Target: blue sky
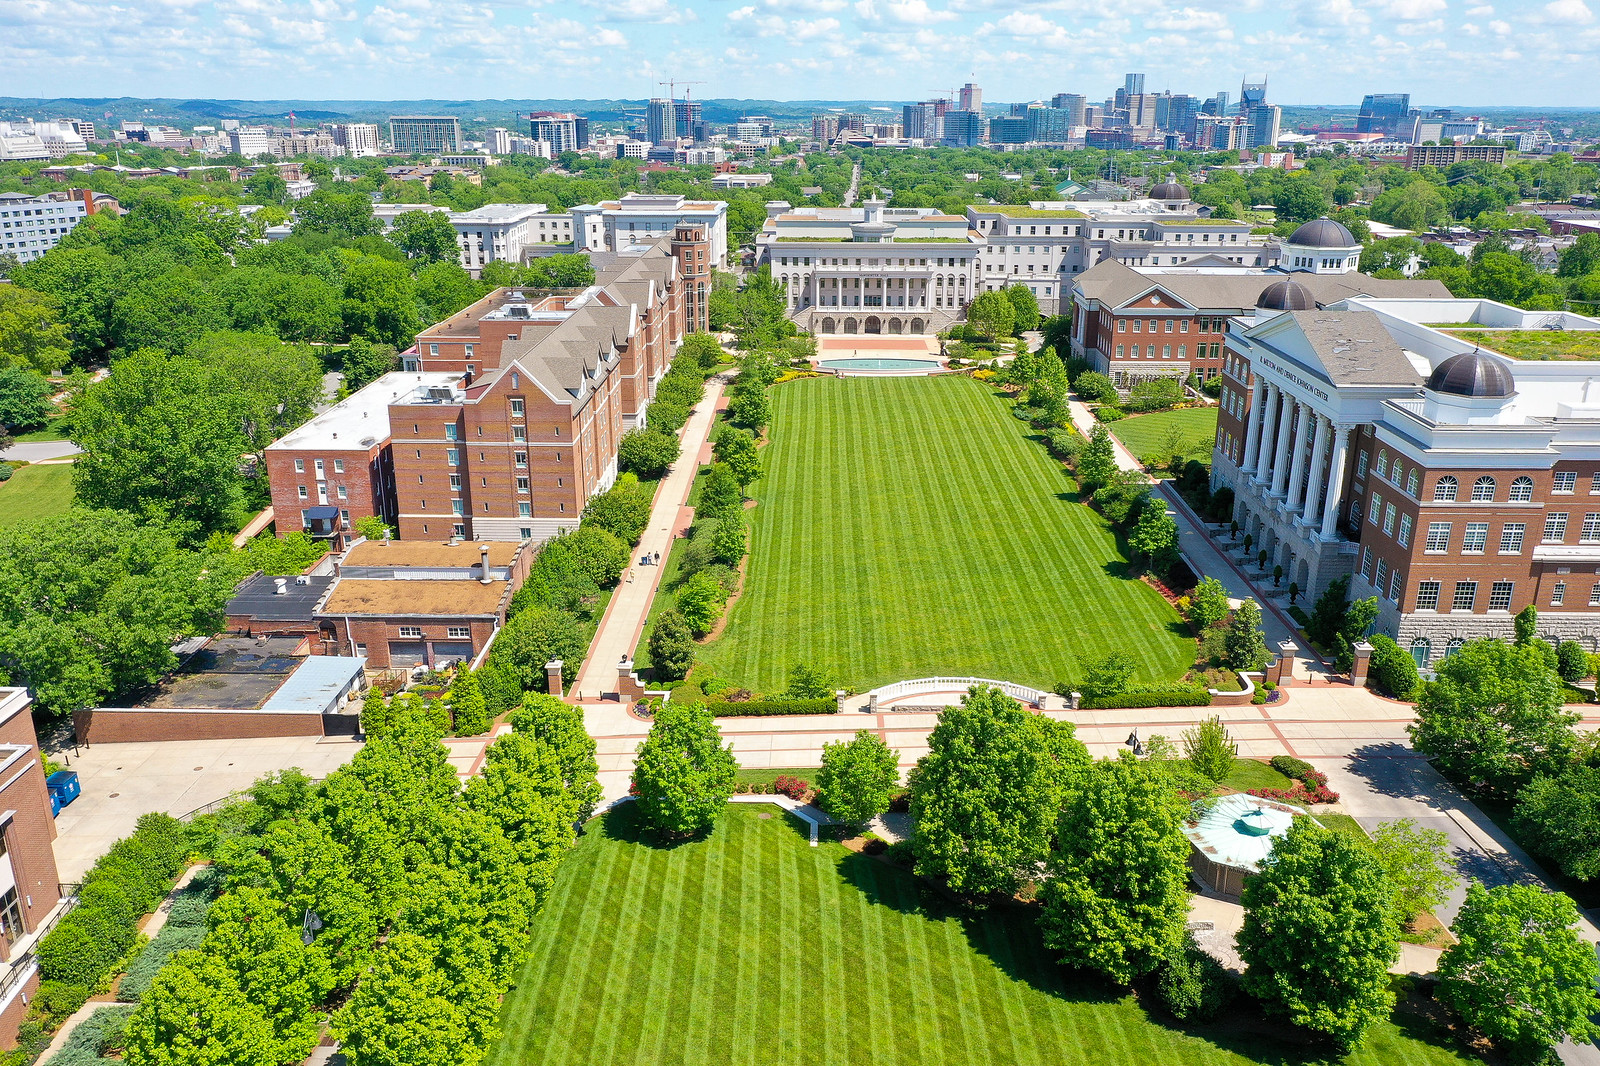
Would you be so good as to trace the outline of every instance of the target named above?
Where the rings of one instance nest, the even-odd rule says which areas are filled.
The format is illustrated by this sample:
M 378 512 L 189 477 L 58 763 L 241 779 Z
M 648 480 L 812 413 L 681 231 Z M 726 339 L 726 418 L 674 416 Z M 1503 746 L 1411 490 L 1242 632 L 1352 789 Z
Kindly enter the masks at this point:
M 1242 75 L 1270 76 L 1270 98 L 1279 103 L 1351 103 L 1367 92 L 1411 92 L 1416 103 L 1600 106 L 1600 0 L 1242 0 L 1174 6 L 1134 0 L 346 0 L 0 0 L 0 95 L 339 99 L 645 97 L 667 76 L 700 80 L 695 96 L 790 99 L 923 98 L 972 78 L 993 101 L 1028 100 L 1067 90 L 1104 98 L 1130 69 L 1146 72 L 1148 90 L 1237 93 Z

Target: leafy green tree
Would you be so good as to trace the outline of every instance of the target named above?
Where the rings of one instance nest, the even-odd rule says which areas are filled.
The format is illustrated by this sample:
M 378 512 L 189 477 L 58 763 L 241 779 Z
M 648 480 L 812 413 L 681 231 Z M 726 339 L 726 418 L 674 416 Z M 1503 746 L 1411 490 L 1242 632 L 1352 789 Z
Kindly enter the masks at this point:
M 243 184 L 245 192 L 253 198 L 251 202 L 263 205 L 282 204 L 287 200 L 287 182 L 273 170 L 263 170 L 246 179 Z
M 247 886 L 234 889 L 217 900 L 207 915 L 208 930 L 200 949 L 220 959 L 230 969 L 246 1001 L 264 1013 L 279 1049 L 274 1062 L 302 1061 L 318 1043 L 318 1020 L 313 1007 L 324 999 L 333 986 L 326 960 L 309 951 L 298 930 L 290 927 L 276 901 L 262 889 Z
M 1182 947 L 1188 915 L 1187 884 L 1188 841 L 1182 830 L 1188 808 L 1166 779 L 1125 754 L 1117 760 L 1091 763 L 1062 807 L 1055 848 L 1048 859 L 1051 876 L 1045 883 L 1042 928 L 1046 945 L 1056 950 L 1066 965 L 1094 970 L 1123 985 L 1151 972 L 1169 953 Z
M 1439 830 L 1421 827 L 1409 818 L 1381 824 L 1371 835 L 1371 849 L 1394 889 L 1395 909 L 1401 919 L 1407 922 L 1445 903 L 1454 880 L 1454 863 L 1450 856 L 1448 835 Z
M 1235 669 L 1247 671 L 1261 669 L 1267 662 L 1269 654 L 1265 641 L 1260 608 L 1253 599 L 1246 599 L 1234 611 L 1227 628 L 1225 646 L 1228 663 Z
M 381 540 L 393 536 L 394 530 L 378 515 L 366 515 L 355 519 L 353 525 L 358 535 L 370 540 Z
M 587 821 L 603 794 L 598 780 L 597 745 L 585 728 L 581 709 L 549 695 L 530 693 L 524 697 L 522 704 L 511 713 L 510 722 L 516 731 L 530 734 L 549 745 L 557 757 L 565 789 L 578 807 L 578 821 Z
M 657 678 L 663 680 L 676 680 L 685 677 L 693 665 L 695 645 L 692 631 L 679 610 L 669 609 L 658 615 L 652 626 L 648 641 L 649 655 Z
M 1189 622 L 1198 630 L 1203 632 L 1226 617 L 1231 608 L 1226 590 L 1219 580 L 1212 577 L 1205 577 L 1200 580 L 1191 593 L 1188 614 Z
M 76 231 L 61 245 L 17 270 L 12 276 L 15 284 L 0 286 L 0 350 L 11 364 L 24 363 L 46 373 L 66 365 L 69 347 L 71 359 L 83 362 L 102 355 L 111 346 L 110 329 L 112 307 L 125 286 L 125 263 L 102 247 L 75 245 Z
M 694 332 L 685 336 L 675 359 L 685 359 L 693 362 L 701 371 L 708 371 L 723 361 L 725 354 L 716 338 L 710 333 Z
M 1467 1025 L 1512 1051 L 1520 1062 L 1545 1061 L 1549 1049 L 1569 1038 L 1581 1044 L 1600 1037 L 1600 1028 L 1591 1019 L 1600 1007 L 1594 989 L 1600 970 L 1594 950 L 1575 933 L 1579 912 L 1568 896 L 1525 885 L 1505 885 L 1490 889 L 1471 881 L 1464 904 L 1451 928 L 1456 940 L 1440 957 L 1436 998 L 1456 1012 Z
M 1387 969 L 1398 959 L 1398 921 L 1392 905 L 1393 891 L 1376 859 L 1350 838 L 1327 830 L 1308 819 L 1297 819 L 1255 875 L 1246 879 L 1243 892 L 1244 922 L 1236 941 L 1245 966 L 1244 989 L 1261 1001 L 1269 1013 L 1281 1014 L 1294 1024 L 1325 1034 L 1343 1051 L 1355 1048 L 1369 1024 L 1387 1017 L 1394 1003 Z
M 57 301 L 46 293 L 32 291 L 15 284 L 0 284 L 0 366 L 29 369 L 43 373 L 59 370 L 68 364 L 72 351 L 72 345 L 67 326 L 61 319 Z
M 230 1066 L 278 1066 L 286 1060 L 281 1054 L 282 1048 L 261 1008 L 248 1000 L 224 961 L 213 954 L 185 950 L 176 955 L 159 971 L 123 1030 L 123 1060 L 131 1066 L 209 1066 L 226 1063 Z
M 484 286 L 478 282 L 454 259 L 428 263 L 417 269 L 414 281 L 414 290 L 422 311 L 424 322 L 443 321 L 484 295 Z
M 1118 470 L 1113 446 L 1109 432 L 1104 426 L 1096 424 L 1091 432 L 1088 441 L 1078 456 L 1077 475 L 1085 491 L 1092 493 L 1109 483 Z
M 1214 716 L 1183 731 L 1182 737 L 1185 755 L 1193 769 L 1213 783 L 1220 782 L 1232 773 L 1234 763 L 1238 756 L 1238 748 L 1219 716 Z
M 1335 642 L 1346 615 L 1349 592 L 1349 577 L 1345 576 L 1332 581 L 1315 603 L 1306 634 L 1318 645 L 1324 648 L 1331 648 Z
M 1086 371 L 1078 375 L 1074 382 L 1074 388 L 1084 401 L 1108 404 L 1116 404 L 1119 398 L 1116 388 L 1108 376 L 1097 371 Z
M 1519 645 L 1525 645 L 1530 644 L 1537 639 L 1537 608 L 1531 604 L 1519 611 L 1513 620 L 1514 628 L 1514 642 Z
M 1600 272 L 1600 234 L 1586 233 L 1577 237 L 1572 245 L 1558 253 L 1557 276 L 1567 278 L 1583 277 Z
M 401 213 L 395 217 L 388 238 L 405 253 L 408 258 L 432 262 L 457 262 L 460 256 L 457 233 L 447 214 L 443 212 L 418 210 Z
M 607 530 L 595 525 L 587 525 L 577 529 L 564 531 L 546 544 L 541 556 L 558 549 L 566 552 L 588 580 L 598 588 L 611 587 L 618 582 L 629 562 L 629 547 Z
M 0 427 L 12 430 L 30 430 L 45 424 L 54 410 L 50 400 L 51 386 L 38 372 L 13 365 L 0 367 Z
M 762 471 L 761 460 L 753 437 L 750 433 L 732 426 L 724 426 L 716 433 L 713 444 L 713 462 L 723 464 L 737 480 L 741 491 L 752 482 L 760 478 Z
M 382 736 L 388 733 L 390 726 L 389 705 L 382 690 L 376 685 L 372 685 L 367 690 L 363 699 L 362 709 L 360 713 L 360 725 L 362 732 L 368 736 Z
M 740 484 L 727 464 L 714 462 L 701 485 L 696 511 L 697 516 L 719 517 L 742 509 L 743 496 Z
M 1025 285 L 1015 284 L 1006 287 L 1003 291 L 1013 309 L 1013 324 L 1011 332 L 1022 333 L 1037 328 L 1041 317 L 1037 299 L 1032 291 Z
M 632 784 L 645 822 L 665 836 L 687 836 L 709 829 L 732 794 L 737 765 L 730 746 L 724 746 L 713 716 L 704 705 L 669 701 L 657 713 L 646 740 L 639 747 Z
M 1070 425 L 1070 384 L 1065 366 L 1052 350 L 1044 349 L 1038 354 L 1035 364 L 1033 380 L 1028 384 L 1027 402 L 1039 411 L 1043 421 L 1053 425 Z
M 819 805 L 830 815 L 851 826 L 860 826 L 887 810 L 899 780 L 898 759 L 896 753 L 878 736 L 866 730 L 859 730 L 850 742 L 824 743 L 821 765 L 816 784 Z
M 320 233 L 343 238 L 356 238 L 380 233 L 382 224 L 374 217 L 372 202 L 368 197 L 358 192 L 341 192 L 330 189 L 320 189 L 295 204 L 294 234 Z
M 347 387 L 352 391 L 358 390 L 399 367 L 398 353 L 392 345 L 371 342 L 360 335 L 351 338 L 348 346 L 342 355 L 342 369 Z
M 1579 763 L 1550 774 L 1538 774 L 1518 794 L 1514 820 L 1524 843 L 1534 851 L 1555 861 L 1564 874 L 1586 882 L 1600 876 L 1600 769 Z
M 416 286 L 405 264 L 373 256 L 356 256 L 346 264 L 343 276 L 344 286 L 341 307 L 345 332 L 351 336 L 360 336 L 401 349 L 409 346 L 422 325 Z
M 1376 619 L 1379 610 L 1377 596 L 1349 602 L 1345 607 L 1343 616 L 1333 637 L 1332 658 L 1335 669 L 1340 672 L 1350 672 L 1354 662 L 1354 645 L 1366 638 Z
M 1280 222 L 1284 221 L 1300 223 L 1315 219 L 1326 214 L 1331 206 L 1328 195 L 1320 186 L 1309 180 L 1293 179 L 1279 182 L 1272 194 L 1276 217 Z
M 1436 758 L 1441 770 L 1458 781 L 1509 795 L 1531 776 L 1565 766 L 1575 744 L 1573 728 L 1579 716 L 1564 707 L 1558 679 L 1536 644 L 1511 645 L 1487 638 L 1469 642 L 1437 665 L 1437 679 L 1423 683 L 1414 723 L 1408 728 L 1414 747 Z
M 1137 556 L 1146 560 L 1151 569 L 1161 572 L 1168 570 L 1179 559 L 1178 544 L 1178 531 L 1176 523 L 1163 506 L 1144 507 L 1137 524 L 1128 537 L 1129 548 Z
M 973 685 L 959 707 L 946 707 L 929 739 L 929 750 L 911 774 L 912 845 L 918 874 L 946 878 L 951 888 L 961 893 L 984 894 L 1014 891 L 1021 871 L 1043 859 L 1047 853 L 1061 794 L 1061 775 L 1070 769 L 1053 755 L 1045 733 L 1017 703 L 998 689 Z
M 545 691 L 547 686 L 545 663 L 556 660 L 564 661 L 563 684 L 571 683 L 588 647 L 590 634 L 575 616 L 558 608 L 542 607 L 523 610 L 507 621 L 491 652 L 489 661 L 510 669 L 523 691 Z
M 1410 699 L 1420 684 L 1420 676 L 1414 657 L 1388 636 L 1375 633 L 1369 640 L 1374 649 L 1370 658 L 1368 680 L 1370 686 L 1376 687 L 1385 694 L 1397 699 Z
M 360 981 L 348 1002 L 332 1018 L 332 1029 L 350 1066 L 442 1066 L 459 1063 L 468 1066 L 481 1058 L 481 1048 L 472 1048 L 468 1040 L 468 1020 L 448 975 L 437 965 L 435 949 L 428 940 L 409 932 L 392 935 L 376 954 L 372 970 Z
M 675 435 L 650 429 L 640 430 L 636 429 L 625 433 L 619 442 L 617 458 L 619 470 L 636 474 L 642 478 L 658 478 L 664 476 L 670 467 L 678 460 L 681 449 L 680 441 Z
M 709 540 L 709 548 L 712 560 L 729 567 L 737 567 L 745 555 L 747 547 L 747 532 L 746 521 L 742 510 L 735 510 L 724 515 L 718 523 Z
M 636 479 L 631 479 L 631 485 L 625 477 L 620 479 L 610 490 L 591 498 L 583 514 L 582 523 L 597 525 L 630 546 L 636 544 L 648 524 L 652 502 L 652 496 L 640 487 Z
M 1089 664 L 1079 685 L 1080 694 L 1085 698 L 1093 700 L 1116 695 L 1125 690 L 1137 668 L 1137 663 L 1131 656 L 1123 652 L 1114 650 L 1094 660 Z
M 770 400 L 764 387 L 757 385 L 742 385 L 736 381 L 735 386 L 731 389 L 727 414 L 730 421 L 734 426 L 748 430 L 752 433 L 759 433 L 767 426 L 771 416 Z
M 1569 683 L 1575 683 L 1587 677 L 1591 671 L 1588 654 L 1582 644 L 1569 640 L 1560 643 L 1557 647 L 1557 672 L 1561 679 Z
M 990 291 L 978 294 L 966 308 L 967 324 L 992 340 L 1011 336 L 1015 332 L 1016 314 L 1015 306 L 1004 291 Z
M 1063 313 L 1045 318 L 1039 325 L 1043 338 L 1043 346 L 1051 348 L 1058 354 L 1070 352 L 1072 323 L 1070 313 Z
M 800 660 L 790 667 L 788 685 L 783 696 L 789 699 L 813 699 L 833 697 L 837 682 L 825 669 L 810 661 Z
M 720 615 L 727 595 L 712 575 L 702 570 L 694 574 L 679 588 L 676 599 L 677 608 L 685 621 L 696 634 L 703 636 L 710 632 Z
M 487 732 L 493 723 L 476 675 L 463 665 L 458 671 L 450 686 L 449 693 L 455 734 L 462 736 L 476 736 Z

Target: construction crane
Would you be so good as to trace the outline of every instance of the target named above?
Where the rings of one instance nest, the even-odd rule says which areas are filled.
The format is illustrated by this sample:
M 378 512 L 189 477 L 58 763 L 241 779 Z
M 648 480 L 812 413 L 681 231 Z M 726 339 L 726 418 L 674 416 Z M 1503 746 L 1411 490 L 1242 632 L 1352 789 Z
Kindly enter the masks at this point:
M 667 79 L 669 80 L 656 82 L 657 85 L 666 85 L 669 89 L 668 100 L 675 100 L 675 86 L 681 84 L 686 86 L 685 95 L 685 103 L 689 100 L 689 91 L 687 87 L 693 85 L 702 85 L 707 83 L 705 81 L 695 80 L 685 80 Z

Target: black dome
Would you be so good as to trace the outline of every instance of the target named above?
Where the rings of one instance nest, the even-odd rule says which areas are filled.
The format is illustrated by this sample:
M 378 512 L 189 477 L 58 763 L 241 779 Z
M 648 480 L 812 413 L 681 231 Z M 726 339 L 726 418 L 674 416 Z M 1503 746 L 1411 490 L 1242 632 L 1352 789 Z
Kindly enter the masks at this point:
M 1432 370 L 1425 387 L 1434 392 L 1481 398 L 1503 398 L 1512 396 L 1515 392 L 1514 381 L 1509 371 L 1498 361 L 1478 351 L 1451 356 Z
M 1183 185 L 1171 180 L 1169 175 L 1169 180 L 1157 185 L 1151 190 L 1150 198 L 1157 200 L 1170 201 L 1186 201 L 1190 199 L 1190 191 Z
M 1286 279 L 1277 281 L 1263 289 L 1256 302 L 1255 306 L 1260 309 L 1287 311 L 1313 310 L 1317 307 L 1314 298 L 1309 290 L 1303 285 L 1293 280 Z
M 1289 239 L 1287 243 L 1305 247 L 1328 248 L 1347 248 L 1361 244 L 1344 225 L 1325 217 L 1302 224 Z

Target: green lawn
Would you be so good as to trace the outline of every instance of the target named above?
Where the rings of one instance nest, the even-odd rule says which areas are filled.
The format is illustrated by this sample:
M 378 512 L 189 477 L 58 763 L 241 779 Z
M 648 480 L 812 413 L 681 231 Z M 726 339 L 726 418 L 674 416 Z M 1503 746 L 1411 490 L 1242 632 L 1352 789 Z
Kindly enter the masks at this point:
M 19 443 L 46 442 L 53 442 L 67 440 L 68 436 L 65 418 L 56 418 L 49 421 L 44 427 L 14 436 L 14 440 Z
M 1188 456 L 1209 465 L 1216 432 L 1218 407 L 1213 406 L 1176 409 L 1129 417 L 1108 425 L 1109 430 L 1136 456 L 1142 460 L 1161 451 L 1171 430 L 1175 426 L 1192 445 Z
M 710 1064 L 974 1066 L 989 1063 L 1118 1066 L 1300 1063 L 1307 1049 L 1280 1042 L 1283 1026 L 1246 1012 L 1211 1027 L 1185 1029 L 1147 1013 L 1131 994 L 1061 969 L 1048 957 L 1029 912 L 1000 907 L 978 914 L 956 908 L 904 871 L 829 842 L 810 848 L 800 824 L 769 805 L 731 805 L 708 838 L 665 848 L 637 842 L 632 804 L 595 821 L 559 871 L 547 908 L 534 925 L 531 955 L 502 1009 L 503 1036 L 487 1057 L 488 1066 L 706 1066 Z M 1423 1040 L 1444 1039 L 1414 1014 L 1374 1026 L 1348 1066 L 1430 1066 L 1472 1061 Z
M 930 378 L 805 378 L 774 388 L 772 442 L 763 449 L 766 477 L 754 484 L 753 536 L 745 589 L 720 640 L 702 649 L 699 657 L 723 677 L 760 691 L 781 690 L 793 662 L 809 658 L 857 689 L 934 675 L 979 676 L 1045 686 L 1081 675 L 1086 663 L 1116 648 L 1136 657 L 1141 680 L 1176 680 L 1193 662 L 1194 646 L 1173 609 L 1150 587 L 1129 577 L 1113 532 L 1095 512 L 1074 502 L 1074 484 L 993 389 L 964 376 Z
M 9 480 L 0 484 L 0 526 L 9 526 L 28 519 L 46 517 L 62 513 L 70 508 L 74 499 L 70 464 L 33 465 L 18 467 Z
M 1271 788 L 1288 789 L 1294 784 L 1293 780 L 1266 764 L 1253 759 L 1235 757 L 1232 772 L 1220 783 L 1238 791 L 1243 792 L 1256 788 Z

